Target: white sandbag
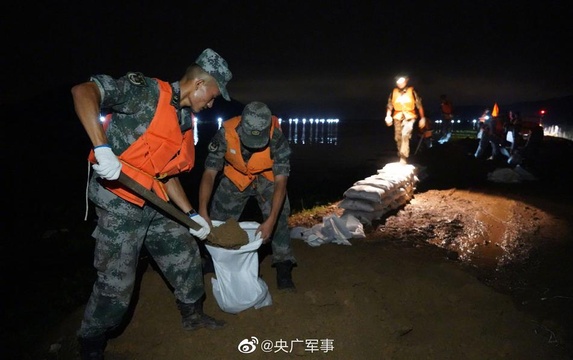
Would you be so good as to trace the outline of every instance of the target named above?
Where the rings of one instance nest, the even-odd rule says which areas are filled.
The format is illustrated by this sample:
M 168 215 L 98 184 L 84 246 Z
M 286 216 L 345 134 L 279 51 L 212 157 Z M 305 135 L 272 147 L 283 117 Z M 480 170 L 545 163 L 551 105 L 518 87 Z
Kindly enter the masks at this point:
M 381 218 L 387 211 L 374 211 L 370 212 L 355 210 L 344 210 L 342 216 L 346 216 L 351 215 L 359 220 L 361 223 L 366 224 L 371 224 L 373 220 L 377 220 Z
M 344 209 L 356 210 L 367 211 L 372 211 L 381 210 L 385 208 L 385 204 L 375 202 L 367 201 L 369 200 L 360 199 L 344 198 L 337 206 Z
M 373 176 L 371 176 L 361 180 L 357 181 L 352 185 L 368 185 L 377 187 L 382 189 L 386 191 L 390 191 L 395 185 L 395 183 L 391 181 Z
M 331 215 L 323 217 L 323 222 L 319 224 L 315 224 L 312 228 L 298 227 L 292 228 L 290 234 L 292 239 L 302 239 L 309 245 L 315 247 L 328 243 L 332 243 L 346 245 L 352 245 L 348 240 L 351 238 L 365 238 L 366 236 L 361 222 L 356 217 L 347 214 L 340 217 L 336 215 Z
M 319 235 L 315 233 L 311 233 L 310 235 L 303 240 L 310 246 L 315 247 L 331 242 L 327 240 L 326 240 Z
M 380 203 L 386 191 L 382 189 L 373 186 L 367 185 L 354 185 L 348 189 L 343 193 L 344 197 L 348 198 L 357 199 L 361 199 L 366 200 L 371 202 Z
M 371 224 L 373 220 L 378 220 L 385 214 L 406 204 L 413 196 L 416 187 L 415 185 L 419 180 L 416 174 L 416 169 L 412 164 L 389 163 L 381 169 L 377 170 L 377 173 L 362 180 L 357 181 L 348 189 L 344 193 L 344 199 L 337 205 L 344 210 L 342 216 L 351 216 L 356 219 L 362 224 Z
M 333 243 L 345 245 L 350 245 L 352 244 L 347 240 L 353 237 L 350 231 L 346 227 L 345 222 L 341 220 L 335 215 L 331 215 L 329 216 L 323 217 L 323 222 L 324 226 L 322 231 L 328 238 L 332 239 Z
M 365 178 L 365 180 L 379 182 L 383 182 L 388 184 L 389 189 L 390 189 L 400 184 L 405 178 L 404 176 L 398 174 L 394 174 L 378 173 L 378 174 Z
M 310 235 L 311 229 L 305 227 L 299 226 L 290 229 L 290 238 L 293 239 L 303 239 L 309 235 Z
M 324 226 L 323 222 L 319 224 L 315 224 L 312 228 L 299 227 L 295 227 L 291 229 L 290 236 L 293 239 L 301 239 L 309 245 L 315 247 L 332 241 L 329 239 L 321 232 Z
M 259 262 L 257 250 L 263 244 L 259 234 L 255 237 L 255 232 L 260 224 L 256 222 L 239 222 L 240 227 L 248 233 L 249 243 L 237 249 L 226 249 L 205 244 L 212 257 L 215 270 L 215 277 L 211 278 L 213 294 L 220 308 L 226 312 L 235 314 L 252 307 L 256 309 L 273 304 L 266 282 L 259 277 Z M 213 226 L 220 226 L 223 222 L 213 220 Z
M 352 238 L 365 238 L 366 236 L 364 230 L 363 224 L 355 217 L 349 214 L 345 214 L 340 217 L 341 220 L 345 222 L 346 227 L 351 234 L 352 234 Z

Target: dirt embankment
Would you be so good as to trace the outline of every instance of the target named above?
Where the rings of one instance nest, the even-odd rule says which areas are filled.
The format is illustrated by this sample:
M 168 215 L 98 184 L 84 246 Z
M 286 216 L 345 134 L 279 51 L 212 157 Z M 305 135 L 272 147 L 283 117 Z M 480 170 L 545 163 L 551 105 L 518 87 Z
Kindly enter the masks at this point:
M 485 179 L 496 164 L 475 162 L 466 156 L 468 150 L 450 145 L 440 147 L 417 159 L 426 173 L 410 203 L 367 227 L 365 239 L 353 239 L 351 246 L 327 244 L 312 248 L 301 240 L 292 240 L 298 264 L 293 273 L 298 292 L 284 293 L 276 290 L 275 275 L 268 256 L 261 259 L 260 275 L 268 285 L 273 302 L 271 306 L 247 310 L 235 315 L 222 312 L 215 302 L 211 288 L 212 273 L 204 276 L 207 292 L 206 313 L 227 321 L 227 327 L 219 331 L 185 332 L 181 327 L 173 296 L 161 277 L 151 266 L 143 267 L 134 303 L 134 310 L 123 331 L 109 341 L 105 359 L 208 359 L 213 358 L 288 359 L 297 357 L 339 359 L 571 359 L 571 304 L 573 293 L 572 233 L 573 215 L 571 202 L 561 196 L 570 179 L 564 179 L 550 167 L 542 174 L 544 183 L 518 184 L 490 184 Z M 62 325 L 47 336 L 46 342 L 61 346 L 54 356 L 59 359 L 77 359 L 76 332 L 82 309 L 77 309 Z M 342 212 L 334 203 L 319 212 L 291 216 L 291 225 L 309 227 L 322 221 L 322 216 Z M 257 342 L 252 354 L 240 354 L 239 344 L 245 341 L 253 343 Z M 554 150 L 571 159 L 571 146 Z

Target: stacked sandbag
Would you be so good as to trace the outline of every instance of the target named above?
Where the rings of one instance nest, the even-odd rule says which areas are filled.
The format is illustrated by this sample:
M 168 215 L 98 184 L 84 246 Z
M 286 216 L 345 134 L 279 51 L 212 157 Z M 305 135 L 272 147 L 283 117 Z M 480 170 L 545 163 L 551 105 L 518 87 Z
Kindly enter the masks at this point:
M 378 170 L 376 174 L 356 182 L 348 189 L 343 194 L 344 197 L 338 206 L 344 209 L 343 215 L 349 214 L 357 218 L 364 224 L 371 224 L 373 220 L 378 220 L 385 214 L 406 204 L 412 199 L 418 179 L 416 175 L 416 170 L 414 166 L 409 164 L 391 163 Z

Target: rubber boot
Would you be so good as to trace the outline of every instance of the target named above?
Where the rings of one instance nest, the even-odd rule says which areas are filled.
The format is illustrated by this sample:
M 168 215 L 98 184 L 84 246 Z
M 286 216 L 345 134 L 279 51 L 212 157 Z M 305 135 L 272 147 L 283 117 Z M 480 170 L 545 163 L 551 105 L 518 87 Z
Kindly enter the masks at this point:
M 296 289 L 292 279 L 292 269 L 295 265 L 290 261 L 279 262 L 274 264 L 277 272 L 277 287 L 279 290 L 283 290 L 291 292 L 294 292 Z
M 202 328 L 215 329 L 219 329 L 224 327 L 226 323 L 221 320 L 217 320 L 203 313 L 203 301 L 199 300 L 194 303 L 183 303 L 177 300 L 177 306 L 181 314 L 182 318 L 182 324 L 184 329 L 189 331 L 196 330 Z
M 107 344 L 107 340 L 105 334 L 103 334 L 98 336 L 86 338 L 81 337 L 77 338 L 80 345 L 80 356 L 82 360 L 104 360 L 104 351 Z

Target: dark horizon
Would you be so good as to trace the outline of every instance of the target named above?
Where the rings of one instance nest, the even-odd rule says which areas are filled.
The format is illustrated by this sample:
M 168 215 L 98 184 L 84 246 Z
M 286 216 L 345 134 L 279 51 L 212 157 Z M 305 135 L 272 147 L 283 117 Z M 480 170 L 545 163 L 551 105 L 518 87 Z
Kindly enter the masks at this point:
M 365 2 L 351 6 L 313 1 L 251 2 L 247 4 L 219 1 L 173 5 L 169 3 L 137 4 L 104 1 L 88 9 L 78 2 L 64 1 L 40 8 L 29 2 L 11 3 L 5 15 L 5 53 L 3 60 L 4 77 L 1 104 L 12 104 L 85 81 L 93 74 L 107 74 L 118 77 L 132 70 L 168 81 L 177 81 L 202 50 L 208 47 L 218 51 L 228 62 L 234 76 L 228 86 L 231 97 L 240 102 L 263 101 L 276 113 L 319 109 L 328 117 L 375 118 L 382 111 L 396 76 L 407 74 L 429 110 L 438 104 L 440 94 L 447 94 L 455 106 L 486 106 L 536 101 L 573 95 L 573 75 L 570 70 L 573 53 L 572 3 L 551 0 L 540 3 L 517 4 L 494 1 L 471 3 L 447 0 L 428 2 L 420 1 L 398 2 L 390 6 L 381 2 Z M 42 33 L 24 30 L 32 25 Z
M 56 122 L 62 119 L 62 115 L 66 113 L 68 119 L 77 120 L 74 110 L 70 89 L 71 84 L 69 88 L 63 86 L 44 94 L 16 102 L 0 105 L 3 113 L 20 120 L 13 122 L 9 122 L 9 127 L 22 123 L 44 122 L 48 117 L 53 117 Z M 532 117 L 538 116 L 541 109 L 545 110 L 544 123 L 551 124 L 573 124 L 573 95 L 558 97 L 543 97 L 535 101 L 521 101 L 509 104 L 503 103 L 497 103 L 501 112 L 518 111 L 524 116 Z M 295 103 L 283 111 L 271 108 L 272 113 L 286 120 L 290 118 L 310 118 L 314 117 L 329 118 L 337 118 L 341 120 L 382 120 L 384 108 L 380 107 L 379 114 L 368 117 L 348 116 L 352 111 L 343 112 L 339 115 L 327 108 L 305 108 Z M 240 115 L 245 104 L 233 98 L 228 102 L 221 98 L 217 98 L 212 109 L 205 110 L 198 114 L 199 119 L 214 119 L 221 117 L 225 120 L 231 117 Z M 495 102 L 490 103 L 463 105 L 454 104 L 456 119 L 469 120 L 479 117 L 485 108 L 491 109 Z M 423 103 L 427 117 L 433 120 L 440 118 L 438 101 Z M 42 110 L 35 112 L 21 111 L 33 102 L 34 107 Z

